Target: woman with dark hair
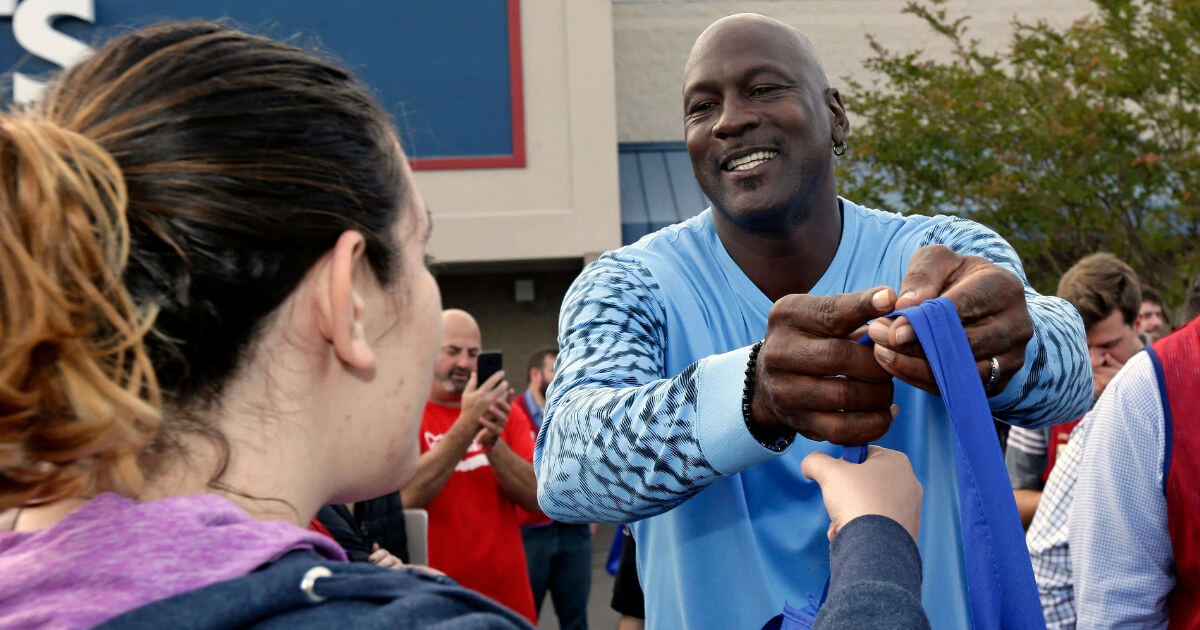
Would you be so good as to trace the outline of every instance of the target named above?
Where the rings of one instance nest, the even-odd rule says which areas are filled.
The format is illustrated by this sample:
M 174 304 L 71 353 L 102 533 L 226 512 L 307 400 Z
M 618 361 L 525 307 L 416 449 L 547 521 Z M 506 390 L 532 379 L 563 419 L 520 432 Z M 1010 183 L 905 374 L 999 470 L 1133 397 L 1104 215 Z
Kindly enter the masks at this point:
M 119 37 L 57 78 L 37 105 L 0 115 L 0 443 L 0 509 L 10 509 L 10 531 L 0 535 L 0 627 L 152 627 L 167 624 L 190 627 L 311 626 L 502 628 L 527 627 L 521 618 L 481 596 L 416 572 L 349 563 L 334 541 L 304 529 L 321 506 L 379 496 L 402 487 L 417 468 L 419 423 L 440 338 L 440 294 L 423 261 L 430 222 L 389 119 L 365 88 L 340 66 L 296 48 L 204 21 L 153 26 Z

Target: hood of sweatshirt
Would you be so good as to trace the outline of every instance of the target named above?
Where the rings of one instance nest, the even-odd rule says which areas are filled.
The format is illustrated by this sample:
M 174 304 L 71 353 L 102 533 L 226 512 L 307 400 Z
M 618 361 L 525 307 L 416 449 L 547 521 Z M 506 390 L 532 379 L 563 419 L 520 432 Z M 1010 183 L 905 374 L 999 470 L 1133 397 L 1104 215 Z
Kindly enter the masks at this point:
M 247 574 L 293 550 L 310 549 L 331 560 L 346 561 L 345 553 L 329 538 L 282 521 L 258 521 L 224 497 L 212 494 L 172 497 L 144 503 L 114 494 L 102 494 L 84 504 L 50 528 L 29 532 L 7 532 L 0 534 L 0 627 L 24 627 L 87 628 L 151 602 Z

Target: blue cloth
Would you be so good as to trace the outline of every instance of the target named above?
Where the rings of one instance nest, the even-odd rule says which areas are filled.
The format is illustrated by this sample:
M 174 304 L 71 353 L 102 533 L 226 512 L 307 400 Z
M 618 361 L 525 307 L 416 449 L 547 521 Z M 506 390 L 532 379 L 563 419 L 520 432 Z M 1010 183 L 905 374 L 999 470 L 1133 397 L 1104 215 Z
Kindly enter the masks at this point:
M 355 628 L 365 630 L 418 627 L 434 630 L 532 630 L 523 618 L 486 597 L 456 585 L 449 578 L 428 576 L 413 570 L 388 569 L 369 564 L 332 562 L 308 551 L 296 551 L 244 577 L 218 583 L 158 601 L 126 613 L 98 626 L 98 630 L 157 630 L 166 626 L 176 630 L 299 629 Z M 311 590 L 324 601 L 313 602 L 301 587 L 303 580 L 315 566 L 327 568 L 332 575 L 315 580 Z
M 947 298 L 939 298 L 899 312 L 909 320 L 929 361 L 954 427 L 960 503 L 972 625 L 975 630 L 1023 629 L 1044 627 L 1031 567 L 1025 560 L 1023 532 L 1000 452 L 992 441 L 994 433 L 982 385 L 974 368 L 975 361 L 953 304 Z
M 618 526 L 610 543 L 605 563 L 605 568 L 606 572 L 615 577 L 619 572 L 621 555 L 623 550 L 625 533 L 624 532 L 626 525 L 622 524 Z
M 1027 629 L 1044 627 L 1031 567 L 1025 560 L 1024 540 L 1014 499 L 1008 492 L 1009 487 L 1003 463 L 992 439 L 992 422 L 983 387 L 976 374 L 975 359 L 954 305 L 948 298 L 940 297 L 891 314 L 889 318 L 903 316 L 908 320 L 924 351 L 954 427 L 961 521 L 963 533 L 971 626 L 975 630 Z M 810 630 L 817 614 L 810 595 L 810 605 L 798 611 L 785 604 L 780 630 Z M 843 459 L 858 464 L 866 461 L 866 446 L 851 446 L 843 449 Z M 825 603 L 829 588 L 828 581 L 817 605 Z M 859 343 L 870 344 L 870 338 L 865 335 Z
M 533 396 L 531 391 L 527 389 L 523 394 L 524 400 L 529 417 L 532 422 L 535 432 L 540 431 L 544 415 L 544 410 L 536 401 Z
M 558 370 L 535 453 L 541 507 L 551 517 L 566 521 L 633 522 L 649 628 L 753 628 L 777 612 L 781 601 L 801 601 L 821 588 L 828 566 L 827 518 L 817 485 L 800 474 L 800 461 L 811 451 L 838 454 L 838 447 L 799 439 L 781 455 L 767 450 L 751 437 L 741 415 L 741 398 L 749 346 L 763 336 L 772 303 L 734 263 L 715 234 L 710 210 L 600 258 L 586 268 L 566 295 L 560 316 Z M 963 628 L 967 618 L 951 427 L 939 398 L 898 382 L 894 394 L 901 414 L 879 444 L 907 453 L 925 490 L 920 548 L 927 572 L 922 593 L 934 628 Z M 835 258 L 810 293 L 829 295 L 887 285 L 898 288 L 912 254 L 920 247 L 940 242 L 961 253 L 982 256 L 1024 278 L 1018 258 L 1002 238 L 975 223 L 950 217 L 908 217 L 866 209 L 843 199 L 843 232 Z M 1065 300 L 1042 296 L 1027 286 L 1026 297 L 1035 329 L 1023 366 L 1004 391 L 989 399 L 992 412 L 1001 420 L 1037 425 L 1073 419 L 1085 410 L 1091 395 L 1090 369 L 1081 319 Z

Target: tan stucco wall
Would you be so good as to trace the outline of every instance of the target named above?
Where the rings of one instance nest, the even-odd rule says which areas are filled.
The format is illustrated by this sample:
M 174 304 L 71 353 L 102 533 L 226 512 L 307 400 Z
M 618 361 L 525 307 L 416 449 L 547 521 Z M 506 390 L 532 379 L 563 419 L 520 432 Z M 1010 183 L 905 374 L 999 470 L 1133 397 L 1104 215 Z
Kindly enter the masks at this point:
M 607 250 L 619 245 L 619 196 L 617 172 L 611 8 L 607 1 L 549 0 L 523 0 L 521 17 L 527 157 L 527 168 L 435 171 L 419 171 L 415 178 L 435 218 L 430 252 L 441 261 L 489 261 L 546 258 L 582 258 L 586 252 Z
M 485 349 L 503 351 L 506 377 L 511 386 L 520 393 L 528 384 L 524 367 L 529 354 L 541 346 L 556 343 L 557 321 L 562 299 L 581 267 L 581 263 L 557 270 L 459 275 L 439 275 L 438 280 L 445 308 L 461 308 L 475 315 L 479 322 Z M 514 297 L 514 282 L 519 279 L 531 280 L 534 284 L 535 299 L 531 302 L 515 302 Z
M 930 41 L 929 33 L 915 17 L 899 13 L 905 0 L 810 0 L 611 3 L 601 0 L 522 0 L 529 164 L 528 170 L 421 172 L 417 176 L 435 215 L 433 254 L 445 261 L 562 258 L 556 269 L 522 273 L 500 264 L 494 272 L 485 265 L 438 277 L 446 306 L 466 308 L 479 317 L 486 347 L 503 349 L 514 389 L 526 386 L 522 366 L 529 351 L 554 339 L 558 305 L 580 266 L 600 252 L 615 247 L 619 239 L 619 202 L 615 152 L 619 141 L 676 141 L 682 139 L 680 97 L 682 69 L 694 38 L 714 19 L 741 11 L 757 11 L 796 24 L 813 39 L 833 83 L 849 73 L 863 78 L 862 61 L 871 54 L 863 34 L 875 33 L 892 49 L 908 50 Z M 966 9 L 973 16 L 970 32 L 993 49 L 1007 43 L 1012 15 L 1064 25 L 1089 12 L 1088 0 L 950 0 L 951 11 Z M 535 303 L 516 303 L 512 295 L 516 278 L 534 278 L 538 297 Z
M 832 84 L 837 87 L 848 74 L 865 83 L 869 78 L 861 63 L 872 54 L 865 36 L 872 33 L 888 49 L 907 51 L 928 46 L 930 54 L 944 54 L 949 50 L 918 17 L 900 13 L 906 0 L 781 0 L 769 1 L 659 2 L 617 2 L 613 4 L 618 130 L 619 141 L 677 141 L 682 139 L 681 86 L 683 68 L 694 39 L 711 23 L 723 16 L 741 12 L 755 12 L 774 17 L 799 28 L 813 41 Z M 1027 23 L 1043 19 L 1054 26 L 1066 26 L 1094 9 L 1091 0 L 951 0 L 945 5 L 952 16 L 970 15 L 969 36 L 979 39 L 985 50 L 998 50 L 1010 42 L 1014 15 Z

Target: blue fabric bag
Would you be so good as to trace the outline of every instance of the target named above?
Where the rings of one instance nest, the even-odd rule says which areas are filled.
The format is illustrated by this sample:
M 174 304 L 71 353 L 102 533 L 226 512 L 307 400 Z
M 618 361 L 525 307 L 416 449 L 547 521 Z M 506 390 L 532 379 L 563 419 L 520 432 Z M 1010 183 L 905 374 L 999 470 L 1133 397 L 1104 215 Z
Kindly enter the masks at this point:
M 953 303 L 948 298 L 937 298 L 897 312 L 887 317 L 905 316 L 909 320 L 928 359 L 955 432 L 955 453 L 970 615 L 973 630 L 1021 630 L 1045 627 L 1024 535 L 1000 450 L 997 446 L 991 413 L 970 346 Z M 785 604 L 783 613 L 769 620 L 763 630 L 810 630 L 829 589 L 828 579 L 819 601 L 810 594 L 808 603 L 799 610 Z M 866 446 L 845 447 L 842 458 L 858 464 L 866 459 Z M 861 342 L 871 343 L 865 336 Z

